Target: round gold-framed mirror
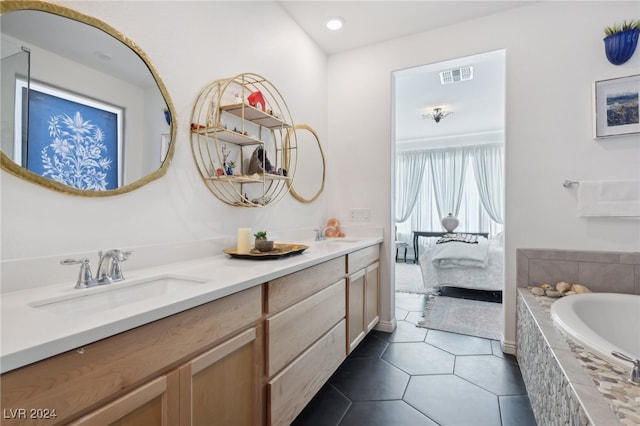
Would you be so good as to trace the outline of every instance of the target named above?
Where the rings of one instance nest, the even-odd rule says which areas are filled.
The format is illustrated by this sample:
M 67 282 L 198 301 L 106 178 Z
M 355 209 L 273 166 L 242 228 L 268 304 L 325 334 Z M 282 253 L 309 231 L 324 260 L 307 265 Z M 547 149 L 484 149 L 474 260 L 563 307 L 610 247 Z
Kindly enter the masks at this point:
M 317 133 L 311 126 L 304 124 L 297 124 L 289 129 L 285 141 L 285 146 L 287 146 L 291 137 L 295 134 L 299 153 L 297 161 L 298 163 L 298 170 L 295 181 L 296 189 L 293 181 L 287 181 L 290 194 L 299 201 L 305 203 L 310 203 L 316 200 L 324 190 L 326 171 L 326 166 L 324 153 Z M 317 154 L 312 152 L 317 149 Z
M 0 6 L 0 28 L 2 39 L 2 127 L 0 160 L 2 169 L 29 182 L 67 194 L 91 197 L 109 196 L 127 193 L 163 176 L 169 167 L 174 153 L 176 132 L 175 109 L 165 86 L 148 57 L 135 43 L 105 22 L 59 5 L 40 1 L 1 1 Z

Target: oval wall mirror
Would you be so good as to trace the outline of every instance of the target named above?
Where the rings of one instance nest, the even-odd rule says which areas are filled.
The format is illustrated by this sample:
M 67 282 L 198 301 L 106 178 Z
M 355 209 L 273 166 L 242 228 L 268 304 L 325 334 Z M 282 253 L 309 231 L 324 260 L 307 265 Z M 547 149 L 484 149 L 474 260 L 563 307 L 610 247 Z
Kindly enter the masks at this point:
M 163 83 L 154 67 L 138 46 L 106 23 L 61 6 L 39 1 L 1 1 L 0 20 L 2 62 L 0 66 L 1 134 L 1 164 L 3 169 L 28 181 L 69 194 L 85 196 L 109 196 L 131 191 L 164 175 L 172 159 L 175 139 L 174 107 Z
M 319 137 L 316 131 L 306 124 L 295 124 L 288 132 L 285 142 L 285 146 L 287 145 L 294 132 L 297 140 L 297 148 L 299 152 L 297 156 L 297 170 L 295 178 L 295 189 L 293 181 L 287 181 L 290 194 L 299 201 L 305 203 L 310 203 L 316 200 L 323 191 L 325 182 L 325 159 Z

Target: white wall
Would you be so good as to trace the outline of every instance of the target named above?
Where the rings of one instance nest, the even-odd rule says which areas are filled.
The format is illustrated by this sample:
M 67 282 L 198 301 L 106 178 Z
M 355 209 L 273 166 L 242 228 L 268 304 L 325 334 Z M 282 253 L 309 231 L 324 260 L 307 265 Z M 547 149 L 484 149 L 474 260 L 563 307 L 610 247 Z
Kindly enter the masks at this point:
M 44 189 L 2 172 L 1 204 L 2 261 L 47 256 L 63 256 L 67 254 L 111 248 L 122 248 L 232 236 L 239 225 L 272 230 L 317 226 L 327 220 L 326 198 L 324 194 L 312 204 L 303 204 L 288 196 L 274 206 L 260 209 L 240 209 L 224 205 L 206 188 L 198 173 L 191 153 L 189 127 L 192 107 L 200 90 L 209 82 L 247 72 L 254 72 L 267 78 L 278 88 L 287 102 L 295 123 L 306 123 L 316 129 L 325 144 L 327 137 L 327 116 L 326 57 L 274 2 L 192 2 L 174 1 L 140 2 L 85 1 L 58 3 L 104 21 L 134 41 L 150 58 L 166 86 L 176 108 L 177 139 L 175 156 L 167 173 L 163 178 L 131 193 L 111 197 L 84 198 L 67 195 Z M 299 155 L 304 155 L 304 149 L 300 146 Z
M 345 219 L 351 207 L 371 207 L 373 225 L 385 226 L 385 240 L 389 242 L 389 231 L 393 229 L 391 207 L 392 196 L 390 176 L 393 172 L 391 139 L 391 71 L 506 48 L 506 241 L 505 344 L 513 346 L 515 339 L 515 249 L 520 248 L 553 248 L 595 250 L 640 251 L 640 220 L 578 218 L 576 212 L 576 191 L 564 189 L 563 180 L 612 179 L 640 179 L 640 139 L 638 135 L 599 140 L 592 138 L 592 88 L 595 81 L 636 74 L 640 68 L 640 51 L 623 66 L 612 66 L 605 58 L 602 40 L 604 26 L 638 17 L 637 2 L 540 2 L 509 11 L 329 57 L 329 163 L 330 213 Z M 384 299 L 394 300 L 389 283 L 392 247 L 387 246 L 388 256 L 382 267 L 383 305 L 382 320 L 391 321 L 393 309 Z
M 602 28 L 617 21 L 637 17 L 637 2 L 545 2 L 331 57 L 329 61 L 277 5 L 267 2 L 137 2 L 87 1 L 60 3 L 105 21 L 136 42 L 152 61 L 168 89 L 176 109 L 177 136 L 175 157 L 166 177 L 128 194 L 104 198 L 79 198 L 43 189 L 2 172 L 1 203 L 2 261 L 105 249 L 197 240 L 233 234 L 239 225 L 272 230 L 316 226 L 332 215 L 347 223 L 349 208 L 371 208 L 371 225 L 385 227 L 385 241 L 390 241 L 391 219 L 391 71 L 504 48 L 507 52 L 506 179 L 507 220 L 506 257 L 506 341 L 513 341 L 515 334 L 515 251 L 516 247 L 640 251 L 640 222 L 635 220 L 583 219 L 576 217 L 576 193 L 561 186 L 564 179 L 640 178 L 640 142 L 637 136 L 594 141 L 591 134 L 591 90 L 594 81 L 638 73 L 640 52 L 622 67 L 607 63 L 602 48 Z M 204 187 L 193 163 L 188 130 L 192 105 L 200 89 L 211 80 L 251 71 L 267 77 L 283 94 L 296 122 L 309 124 L 319 132 L 327 158 L 327 183 L 324 194 L 312 204 L 302 204 L 289 197 L 266 209 L 241 209 L 224 206 Z M 393 294 L 390 290 L 392 248 L 386 243 L 387 257 L 382 262 L 382 321 L 393 321 Z

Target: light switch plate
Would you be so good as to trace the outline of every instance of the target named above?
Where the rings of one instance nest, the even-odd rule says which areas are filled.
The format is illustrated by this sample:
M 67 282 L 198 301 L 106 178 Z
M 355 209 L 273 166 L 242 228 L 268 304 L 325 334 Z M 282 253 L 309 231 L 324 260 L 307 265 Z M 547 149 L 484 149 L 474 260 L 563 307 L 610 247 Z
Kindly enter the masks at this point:
M 364 208 L 359 208 L 355 209 L 350 209 L 349 213 L 349 217 L 351 222 L 370 222 L 371 218 L 371 213 L 370 209 Z

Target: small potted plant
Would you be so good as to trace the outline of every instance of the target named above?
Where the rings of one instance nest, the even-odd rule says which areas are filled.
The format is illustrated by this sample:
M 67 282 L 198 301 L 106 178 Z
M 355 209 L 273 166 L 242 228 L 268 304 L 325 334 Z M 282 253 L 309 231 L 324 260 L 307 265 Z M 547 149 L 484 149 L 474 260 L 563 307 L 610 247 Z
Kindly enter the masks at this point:
M 273 251 L 274 245 L 273 241 L 267 239 L 267 231 L 259 231 L 254 234 L 255 241 L 254 245 L 257 250 L 261 252 L 266 252 Z
M 604 31 L 606 36 L 604 39 L 606 57 L 612 64 L 617 65 L 623 64 L 631 58 L 636 48 L 640 32 L 640 20 L 625 21 L 621 24 L 617 24 L 605 27 Z

